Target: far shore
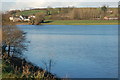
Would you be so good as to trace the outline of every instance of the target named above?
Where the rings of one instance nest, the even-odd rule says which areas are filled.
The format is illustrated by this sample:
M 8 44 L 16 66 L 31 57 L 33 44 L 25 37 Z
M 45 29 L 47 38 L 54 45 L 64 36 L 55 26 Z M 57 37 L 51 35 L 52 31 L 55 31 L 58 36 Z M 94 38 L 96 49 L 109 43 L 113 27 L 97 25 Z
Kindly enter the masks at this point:
M 118 20 L 45 20 L 45 22 L 43 23 L 40 24 L 42 25 L 118 25 Z M 19 22 L 17 23 L 15 24 L 17 25 L 31 25 L 27 22 Z

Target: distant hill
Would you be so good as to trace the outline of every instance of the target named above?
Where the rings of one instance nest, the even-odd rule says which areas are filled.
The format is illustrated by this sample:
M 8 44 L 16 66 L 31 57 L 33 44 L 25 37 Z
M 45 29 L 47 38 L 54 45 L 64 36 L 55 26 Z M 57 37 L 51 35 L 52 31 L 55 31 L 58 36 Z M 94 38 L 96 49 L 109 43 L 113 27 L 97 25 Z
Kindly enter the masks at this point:
M 116 8 L 107 8 L 107 10 L 105 13 L 100 7 L 98 8 L 88 8 L 90 7 L 84 8 L 72 8 L 66 7 L 68 8 L 38 8 L 27 10 L 21 11 L 17 11 L 13 12 L 15 11 L 11 12 L 14 13 L 11 15 L 19 15 L 17 16 L 22 15 L 27 16 L 39 13 L 43 13 L 48 15 L 45 16 L 45 19 L 52 20 L 94 20 L 103 19 L 105 17 L 115 18 L 118 17 L 118 9 Z
M 16 15 L 25 15 L 26 16 L 38 13 L 46 13 L 46 10 L 24 10 L 26 11 L 17 12 Z

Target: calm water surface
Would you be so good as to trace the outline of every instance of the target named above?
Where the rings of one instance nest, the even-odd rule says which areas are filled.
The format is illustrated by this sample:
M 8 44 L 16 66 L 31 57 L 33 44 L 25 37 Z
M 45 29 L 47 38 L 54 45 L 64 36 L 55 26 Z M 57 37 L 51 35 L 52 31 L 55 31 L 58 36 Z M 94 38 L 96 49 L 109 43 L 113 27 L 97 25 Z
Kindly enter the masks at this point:
M 116 25 L 43 25 L 39 26 L 31 25 L 19 25 L 20 28 L 26 32 L 27 32 L 27 40 L 31 41 L 28 47 L 28 50 L 25 55 L 27 58 L 29 60 L 35 64 L 44 68 L 45 68 L 43 62 L 48 62 L 50 58 L 51 59 L 53 60 L 54 64 L 53 64 L 51 72 L 59 77 L 66 78 L 64 77 L 75 78 L 116 78 L 118 74 L 118 64 L 117 66 L 118 60 L 118 26 Z

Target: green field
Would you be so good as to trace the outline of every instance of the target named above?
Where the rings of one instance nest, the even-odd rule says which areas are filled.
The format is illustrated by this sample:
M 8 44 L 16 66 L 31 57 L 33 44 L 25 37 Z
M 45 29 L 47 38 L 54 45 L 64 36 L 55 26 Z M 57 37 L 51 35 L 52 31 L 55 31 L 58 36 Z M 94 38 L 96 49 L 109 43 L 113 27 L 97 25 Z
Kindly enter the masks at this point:
M 44 21 L 49 23 L 42 23 L 42 24 L 55 25 L 103 25 L 101 24 L 105 25 L 109 25 L 112 24 L 110 25 L 114 24 L 118 24 L 118 20 L 53 20 L 55 21 L 49 20 Z
M 27 11 L 22 11 L 15 14 L 18 15 L 26 15 L 27 16 L 38 13 L 46 13 L 46 11 L 44 10 L 25 10 Z
M 42 22 L 42 25 L 118 25 L 118 20 L 45 20 L 43 24 Z M 20 22 L 16 23 L 16 25 L 29 25 L 29 23 L 27 22 Z
M 43 24 L 42 22 L 42 25 L 118 25 L 118 20 L 45 20 Z M 29 23 L 27 22 L 20 22 L 16 23 L 16 25 L 29 25 Z

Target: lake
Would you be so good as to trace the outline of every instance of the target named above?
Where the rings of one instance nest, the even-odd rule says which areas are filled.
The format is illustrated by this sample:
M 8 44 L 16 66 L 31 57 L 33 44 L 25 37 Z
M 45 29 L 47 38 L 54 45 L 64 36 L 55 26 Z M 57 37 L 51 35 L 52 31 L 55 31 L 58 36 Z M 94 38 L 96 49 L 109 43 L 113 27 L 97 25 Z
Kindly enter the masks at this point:
M 37 65 L 45 69 L 45 67 L 44 63 L 48 63 L 50 59 L 51 61 L 52 59 L 52 67 L 51 72 L 59 77 L 64 78 L 117 78 L 118 76 L 118 25 L 19 25 L 19 26 L 23 31 L 27 32 L 26 36 L 28 41 L 30 41 L 30 43 L 28 47 L 28 50 L 29 51 L 25 52 L 25 57 L 30 61 L 36 65 Z

